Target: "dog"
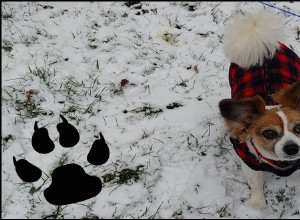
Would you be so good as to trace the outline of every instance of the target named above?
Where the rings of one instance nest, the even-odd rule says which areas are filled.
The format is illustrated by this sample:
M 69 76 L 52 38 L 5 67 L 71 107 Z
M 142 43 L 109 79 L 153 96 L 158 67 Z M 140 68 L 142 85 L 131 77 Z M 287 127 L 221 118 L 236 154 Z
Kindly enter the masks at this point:
M 267 205 L 264 194 L 264 172 L 270 172 L 280 176 L 287 176 L 291 175 L 300 168 L 300 57 L 283 43 L 285 35 L 283 29 L 284 24 L 280 16 L 263 11 L 253 14 L 240 14 L 233 17 L 232 21 L 224 25 L 224 54 L 231 62 L 229 69 L 229 82 L 231 89 L 231 98 L 220 100 L 219 109 L 225 125 L 226 130 L 230 136 L 230 141 L 240 159 L 242 170 L 245 175 L 250 187 L 250 195 L 245 204 L 254 209 L 264 209 Z

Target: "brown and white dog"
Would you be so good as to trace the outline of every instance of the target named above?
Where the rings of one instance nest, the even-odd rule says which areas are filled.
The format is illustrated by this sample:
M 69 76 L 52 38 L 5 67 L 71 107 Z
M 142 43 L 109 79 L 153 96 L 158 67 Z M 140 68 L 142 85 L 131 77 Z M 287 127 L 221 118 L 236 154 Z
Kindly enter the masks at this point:
M 241 161 L 242 168 L 251 189 L 251 195 L 245 204 L 255 209 L 265 209 L 266 203 L 263 188 L 264 183 L 263 172 L 271 172 L 281 176 L 289 176 L 300 168 L 300 59 L 294 52 L 281 43 L 283 35 L 281 18 L 277 16 L 261 11 L 257 14 L 241 15 L 236 16 L 233 21 L 225 26 L 224 49 L 226 57 L 230 59 L 229 81 L 231 88 L 231 99 L 224 99 L 220 101 L 219 108 L 232 144 Z

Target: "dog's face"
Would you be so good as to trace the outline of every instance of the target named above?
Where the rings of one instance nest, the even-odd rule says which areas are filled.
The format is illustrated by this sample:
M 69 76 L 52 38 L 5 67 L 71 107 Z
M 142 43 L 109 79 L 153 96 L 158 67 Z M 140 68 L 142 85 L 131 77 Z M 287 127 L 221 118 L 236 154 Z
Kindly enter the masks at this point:
M 300 81 L 299 81 L 289 88 L 279 92 L 273 96 L 273 99 L 281 105 L 273 108 L 266 108 L 265 104 L 262 98 L 258 96 L 237 100 L 229 99 L 225 99 L 220 102 L 219 105 L 220 110 L 229 134 L 241 141 L 245 141 L 250 139 L 263 156 L 275 160 L 294 160 L 300 158 Z

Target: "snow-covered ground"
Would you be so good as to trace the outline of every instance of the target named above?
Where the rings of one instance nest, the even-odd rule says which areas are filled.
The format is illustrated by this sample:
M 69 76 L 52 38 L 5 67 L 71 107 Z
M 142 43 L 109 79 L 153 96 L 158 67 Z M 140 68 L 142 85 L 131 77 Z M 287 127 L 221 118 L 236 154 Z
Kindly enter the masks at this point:
M 2 2 L 2 214 L 2 218 L 193 218 L 300 218 L 300 170 L 288 177 L 280 177 L 266 172 L 265 189 L 267 208 L 262 211 L 251 210 L 242 203 L 249 195 L 249 188 L 239 166 L 237 156 L 228 140 L 218 109 L 218 103 L 221 99 L 230 97 L 228 78 L 229 61 L 224 57 L 222 40 L 224 23 L 237 11 L 250 12 L 264 7 L 260 2 L 143 2 L 139 5 L 128 7 L 122 2 Z M 53 206 L 44 199 L 43 191 L 51 184 L 51 173 L 57 166 L 74 162 L 83 167 L 86 173 L 101 178 L 104 187 L 97 196 L 79 203 L 63 206 Z M 63 114 L 80 132 L 80 142 L 70 150 L 59 145 L 56 125 L 60 122 L 59 114 Z M 300 19 L 296 16 L 267 6 L 266 10 L 281 14 L 286 21 L 286 44 L 300 55 Z M 39 126 L 45 126 L 55 144 L 55 150 L 48 154 L 39 154 L 31 146 L 34 121 L 39 121 Z M 110 159 L 102 166 L 89 165 L 86 155 L 101 131 L 110 149 Z M 13 155 L 18 159 L 25 159 L 37 166 L 43 171 L 42 179 L 32 183 L 25 183 L 17 176 L 13 163 Z M 270 4 L 299 15 L 300 2 L 267 2 Z

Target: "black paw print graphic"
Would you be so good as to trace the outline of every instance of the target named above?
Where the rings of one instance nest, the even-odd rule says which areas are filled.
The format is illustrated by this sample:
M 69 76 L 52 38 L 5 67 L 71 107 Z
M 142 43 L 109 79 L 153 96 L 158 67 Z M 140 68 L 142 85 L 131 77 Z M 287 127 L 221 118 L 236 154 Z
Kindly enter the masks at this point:
M 52 181 L 49 187 L 44 190 L 45 199 L 50 203 L 54 205 L 65 205 L 80 202 L 92 198 L 99 194 L 102 188 L 102 183 L 100 178 L 86 174 L 84 170 L 80 165 L 73 163 L 60 166 L 55 169 L 52 174 Z M 34 133 L 32 137 L 32 145 L 35 151 L 41 154 L 47 154 L 54 150 L 55 146 L 48 133 L 47 129 L 43 127 L 39 128 L 38 126 L 38 122 L 35 122 L 34 127 Z M 57 129 L 59 133 L 59 142 L 62 147 L 70 148 L 74 146 L 79 142 L 80 136 L 76 128 L 72 125 L 61 115 L 62 122 L 57 125 Z M 87 156 L 87 161 L 94 165 L 101 165 L 107 162 L 110 153 L 109 149 L 101 132 L 100 133 L 100 139 L 95 140 Z M 21 179 L 26 182 L 34 182 L 40 179 L 42 175 L 42 170 L 24 159 L 17 160 L 13 156 L 13 161 L 15 166 L 16 172 Z

